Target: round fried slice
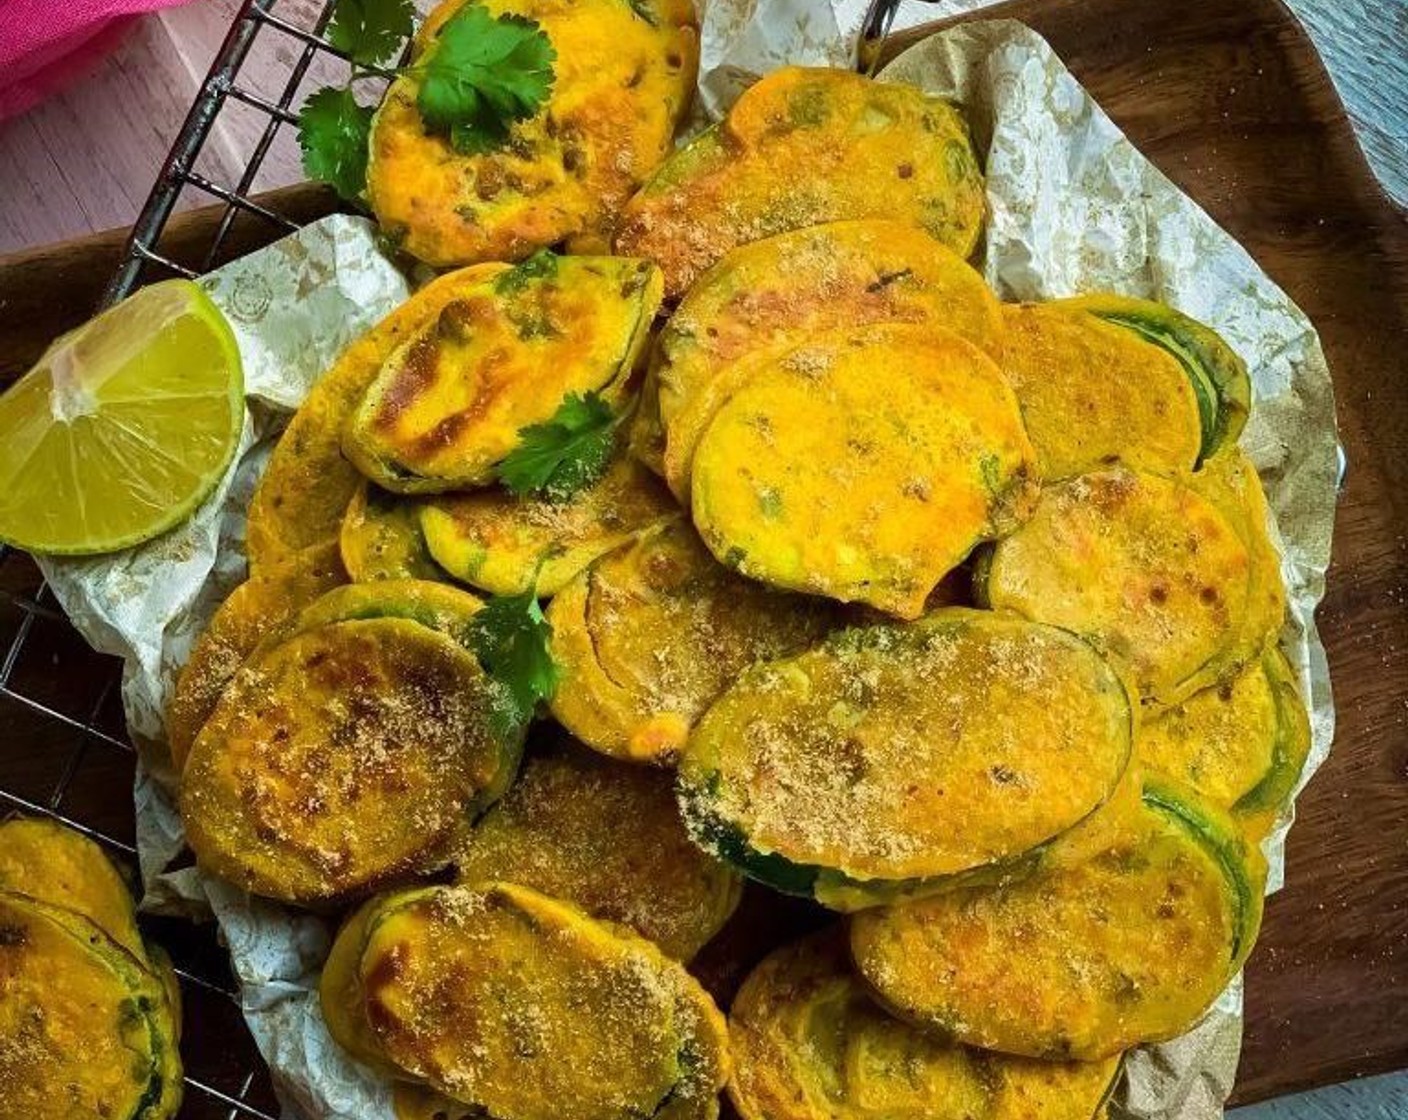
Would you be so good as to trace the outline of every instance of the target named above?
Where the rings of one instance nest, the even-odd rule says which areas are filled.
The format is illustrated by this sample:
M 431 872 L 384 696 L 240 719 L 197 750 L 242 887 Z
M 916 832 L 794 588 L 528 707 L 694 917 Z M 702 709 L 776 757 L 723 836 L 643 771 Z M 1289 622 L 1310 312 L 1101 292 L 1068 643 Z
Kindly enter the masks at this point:
M 1176 357 L 1139 334 L 1061 302 L 1045 304 L 1010 305 L 1003 308 L 1007 346 L 1003 369 L 1017 397 L 1045 479 L 1060 479 L 1115 463 L 1155 470 L 1192 470 L 1201 458 L 1202 436 L 1199 403 L 1192 381 Z
M 14 892 L 83 915 L 138 960 L 146 959 L 146 948 L 136 924 L 135 901 L 126 881 L 97 844 L 74 830 L 46 819 L 17 817 L 0 823 L 0 891 Z
M 689 0 L 480 0 L 491 14 L 529 18 L 539 25 L 554 49 L 552 90 L 536 115 L 512 124 L 506 142 L 475 153 L 456 149 L 449 137 L 428 130 L 416 104 L 422 77 L 410 70 L 390 86 L 372 125 L 367 180 L 368 199 L 381 225 L 405 252 L 436 267 L 483 260 L 519 260 L 536 250 L 572 238 L 574 251 L 601 251 L 623 204 L 669 152 L 675 129 L 690 104 L 697 68 L 698 18 Z M 427 18 L 417 38 L 421 61 L 433 59 L 442 27 L 464 4 L 464 0 L 447 0 Z
M 447 574 L 432 559 L 420 526 L 420 503 L 414 499 L 390 493 L 369 483 L 363 483 L 352 497 L 343 520 L 339 541 L 341 560 L 350 578 L 356 583 L 406 579 L 443 580 Z
M 1072 311 L 1087 314 L 1126 329 L 1162 349 L 1177 360 L 1194 389 L 1200 417 L 1201 439 L 1200 461 L 1222 450 L 1235 448 L 1251 408 L 1251 383 L 1246 365 L 1214 329 L 1162 303 L 1107 293 L 1095 293 L 1062 301 L 1059 305 Z
M 386 882 L 436 868 L 487 791 L 501 789 L 515 754 L 495 733 L 497 692 L 473 655 L 449 637 L 409 618 L 375 617 L 311 627 L 260 652 L 242 667 L 193 746 L 182 781 L 181 808 L 188 840 L 201 866 L 255 893 L 290 902 L 313 903 L 354 895 Z
M 650 262 L 609 257 L 558 257 L 546 252 L 491 280 L 464 290 L 430 323 L 390 354 L 349 418 L 342 437 L 344 454 L 371 480 L 396 493 L 438 492 L 492 484 L 500 462 L 520 444 L 522 429 L 550 421 L 568 395 L 596 392 L 614 405 L 633 388 L 632 377 L 660 302 L 661 273 Z
M 407 894 L 380 908 L 366 935 L 359 969 L 366 1019 L 384 1054 L 400 1069 L 454 1099 L 480 1106 L 488 1115 L 527 1120 L 623 1120 L 662 1114 L 674 1097 L 714 1097 L 728 1075 L 721 1017 L 692 978 L 645 940 L 590 919 L 576 909 L 521 886 L 491 882 L 477 886 L 435 887 Z M 702 1074 L 689 1066 L 712 1055 L 719 1061 Z
M 736 997 L 729 1018 L 729 1036 L 736 1067 L 728 1092 L 743 1120 L 1035 1120 L 1092 1120 L 1114 1086 L 1121 1064 L 1119 1056 L 1092 1063 L 1050 1063 L 968 1049 L 925 1034 L 877 1008 L 851 969 L 844 936 L 833 929 L 775 951 L 753 970 Z
M 615 242 L 618 252 L 658 260 L 665 272 L 668 298 L 681 296 L 701 273 L 734 247 L 794 229 L 847 219 L 886 218 L 915 223 L 939 242 L 966 256 L 977 244 L 985 206 L 983 179 L 965 122 L 953 106 L 910 85 L 877 82 L 847 70 L 786 67 L 765 76 L 741 95 L 720 127 L 700 135 L 669 159 L 624 209 Z
M 1241 817 L 1277 810 L 1294 789 L 1309 751 L 1310 739 L 1308 718 L 1284 655 L 1273 649 L 1229 682 L 1203 690 L 1140 729 L 1137 756 L 1148 767 L 1193 787 L 1205 798 Z
M 731 395 L 762 355 L 784 353 L 818 332 L 873 323 L 908 321 L 939 326 L 973 343 L 997 360 L 1002 356 L 1000 307 L 980 275 L 958 255 L 936 242 L 918 227 L 895 221 L 867 220 L 835 223 L 793 231 L 736 248 L 698 279 L 660 334 L 651 371 L 657 382 L 660 459 L 671 489 L 686 501 L 694 447 L 713 413 Z
M 979 543 L 1007 533 L 1027 517 L 1036 494 L 1034 455 L 1015 399 L 996 365 L 975 347 L 954 335 L 921 326 L 900 324 L 824 334 L 757 370 L 715 413 L 695 451 L 691 484 L 693 519 L 715 556 L 744 574 L 775 586 L 868 604 L 903 618 L 918 618 L 933 587 Z
M 633 458 L 619 455 L 600 479 L 563 502 L 542 498 L 519 498 L 499 488 L 427 499 L 421 507 L 420 526 L 432 557 L 454 577 L 489 592 L 502 595 L 521 593 L 533 585 L 542 598 L 553 595 L 598 557 L 614 549 L 644 529 L 671 515 L 676 507 L 656 478 Z
M 334 541 L 327 541 L 293 552 L 280 554 L 257 567 L 246 581 L 235 588 L 216 611 L 192 649 L 180 673 L 166 715 L 167 742 L 177 771 L 182 769 L 192 744 L 240 666 L 262 641 L 273 639 L 286 632 L 300 610 L 324 593 L 346 582 L 347 576 Z
M 182 1084 L 169 1003 L 160 982 L 97 926 L 76 914 L 21 895 L 0 892 L 0 1115 L 31 1120 L 70 1120 L 74 1117 L 111 1117 L 117 1120 L 169 1120 L 179 1108 Z
M 1033 1057 L 1094 1060 L 1180 1034 L 1202 1015 L 1249 953 L 1259 925 L 1265 865 L 1226 815 L 1191 792 L 1149 779 L 1141 797 L 1096 815 L 1065 854 L 1058 843 L 1038 873 L 1017 883 L 960 889 L 905 905 L 864 912 L 852 920 L 851 946 L 858 969 L 887 1005 L 919 1024 L 970 1045 Z
M 631 927 L 675 959 L 688 960 L 716 934 L 736 908 L 741 895 L 741 881 L 734 871 L 708 857 L 692 844 L 680 818 L 671 775 L 661 770 L 624 765 L 568 743 L 557 743 L 530 758 L 510 792 L 478 822 L 456 861 L 460 881 L 509 880 L 574 903 L 595 917 Z
M 488 263 L 438 277 L 346 349 L 310 391 L 277 443 L 249 507 L 246 549 L 255 570 L 288 554 L 314 545 L 337 541 L 345 511 L 363 478 L 341 453 L 341 440 L 344 423 L 393 351 L 437 319 L 443 308 L 467 290 L 507 269 L 503 263 Z
M 1077 477 L 1045 489 L 1030 521 L 998 544 L 977 575 L 980 601 L 1080 633 L 1128 666 L 1145 701 L 1165 705 L 1180 702 L 1223 670 L 1236 645 L 1247 612 L 1251 558 L 1236 526 L 1198 490 L 1197 478 L 1170 479 L 1118 467 Z
M 822 636 L 835 620 L 834 611 L 818 601 L 777 593 L 743 579 L 718 564 L 685 520 L 675 519 L 643 532 L 637 540 L 603 557 L 565 587 L 548 606 L 547 617 L 553 629 L 552 653 L 562 675 L 550 704 L 553 715 L 581 741 L 602 753 L 630 761 L 672 762 L 698 717 L 743 669 L 755 662 L 798 652 Z
M 985 612 L 950 607 L 909 626 L 886 624 L 841 631 L 815 650 L 746 670 L 700 720 L 680 761 L 680 795 L 687 823 L 698 842 L 765 883 L 792 893 L 807 893 L 835 909 L 850 910 L 949 885 L 952 877 L 1010 867 L 1077 824 L 1104 802 L 1125 770 L 1131 748 L 1135 708 L 1117 673 L 1089 644 L 1063 630 Z

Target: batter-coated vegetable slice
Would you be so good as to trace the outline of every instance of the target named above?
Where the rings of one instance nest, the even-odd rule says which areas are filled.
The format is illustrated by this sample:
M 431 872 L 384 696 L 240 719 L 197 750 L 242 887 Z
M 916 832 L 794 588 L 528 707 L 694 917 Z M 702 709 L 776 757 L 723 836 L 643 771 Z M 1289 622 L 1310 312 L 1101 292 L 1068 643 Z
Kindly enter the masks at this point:
M 474 886 L 434 887 L 394 897 L 379 908 L 366 933 L 358 967 L 367 1024 L 387 1058 L 405 1073 L 456 1100 L 480 1106 L 489 1115 L 526 1120 L 630 1120 L 657 1115 L 710 1115 L 709 1103 L 728 1076 L 723 1020 L 693 979 L 646 940 L 589 918 L 574 908 L 516 884 L 488 883 Z M 698 1107 L 687 1110 L 676 1103 L 688 1099 Z
M 69 828 L 47 819 L 17 817 L 0 823 L 0 891 L 16 893 L 80 914 L 98 926 L 109 938 L 140 960 L 146 959 L 146 948 L 136 924 L 135 902 L 127 882 L 95 842 Z
M 401 896 L 384 893 L 367 900 L 344 921 L 334 939 L 319 980 L 319 1001 L 324 1021 L 331 1036 L 351 1056 L 384 1076 L 396 1077 L 400 1071 L 386 1056 L 367 1019 L 360 972 L 362 952 L 371 926 L 385 907 Z
M 767 75 L 742 94 L 719 127 L 701 135 L 666 161 L 623 211 L 616 238 L 617 252 L 656 259 L 665 271 L 668 298 L 682 295 L 700 274 L 736 246 L 795 229 L 846 219 L 889 218 L 917 224 L 936 240 L 966 256 L 977 244 L 985 206 L 983 177 L 964 120 L 951 104 L 908 85 L 881 83 L 847 70 L 787 67 Z
M 851 968 L 844 936 L 832 929 L 775 951 L 753 970 L 736 997 L 728 1020 L 735 1067 L 728 1094 L 745 1120 L 1093 1120 L 1117 1080 L 1121 1064 L 1119 1056 L 1092 1063 L 1051 1063 L 969 1049 L 926 1034 L 884 1012 L 873 1002 Z
M 420 506 L 420 526 L 431 555 L 453 577 L 497 595 L 517 594 L 534 585 L 540 597 L 553 595 L 598 557 L 614 549 L 644 529 L 671 515 L 676 507 L 657 479 L 633 458 L 619 455 L 600 479 L 563 502 L 533 497 L 518 498 L 499 488 L 428 499 Z
M 1295 787 L 1309 751 L 1310 735 L 1307 714 L 1298 694 L 1290 667 L 1280 650 L 1272 650 L 1228 682 L 1205 689 L 1142 727 L 1138 741 L 1138 755 L 1145 766 L 1194 787 L 1203 797 L 1242 818 L 1277 811 Z
M 247 580 L 235 588 L 219 607 L 196 642 L 178 678 L 166 716 L 167 741 L 177 772 L 181 771 L 191 746 L 240 666 L 260 643 L 285 633 L 300 610 L 326 592 L 345 583 L 347 577 L 335 541 L 329 540 L 294 552 L 278 553 L 254 569 Z
M 954 876 L 994 875 L 1025 859 L 1087 817 L 1106 800 L 1124 772 L 1131 750 L 1135 708 L 1118 674 L 1090 645 L 1066 631 L 986 612 L 951 607 L 908 626 L 884 624 L 842 631 L 811 651 L 746 670 L 700 720 L 680 761 L 680 796 L 687 824 L 698 842 L 757 879 L 786 892 L 809 894 L 834 909 L 851 910 L 951 885 Z
M 553 629 L 552 654 L 562 676 L 550 704 L 553 716 L 580 740 L 600 752 L 631 761 L 672 762 L 698 717 L 744 668 L 756 662 L 800 651 L 822 636 L 836 620 L 831 607 L 817 601 L 775 592 L 739 577 L 717 563 L 686 521 L 678 518 L 646 531 L 634 542 L 604 556 L 560 591 L 546 612 Z
M 597 392 L 613 405 L 626 394 L 660 300 L 661 273 L 650 262 L 610 257 L 559 257 L 546 253 L 458 294 L 440 313 L 388 357 L 348 421 L 342 440 L 344 453 L 371 481 L 400 494 L 478 487 L 494 481 L 499 462 L 519 444 L 521 429 L 551 420 L 567 395 Z
M 431 282 L 346 349 L 314 386 L 290 421 L 273 452 L 249 507 L 246 548 L 253 569 L 310 546 L 337 541 L 346 509 L 363 478 L 341 452 L 343 425 L 388 358 L 407 340 L 435 321 L 448 303 L 509 267 L 500 263 L 489 263 L 447 274 Z
M 760 368 L 714 413 L 695 450 L 691 482 L 692 516 L 703 539 L 722 562 L 753 578 L 781 587 L 867 604 L 903 618 L 919 617 L 930 591 L 981 542 L 1008 533 L 1027 517 L 1036 496 L 1034 456 L 1013 394 L 992 359 L 955 335 L 910 323 L 824 333 Z
M 1016 394 L 1045 479 L 1060 479 L 1118 462 L 1155 471 L 1193 470 L 1202 455 L 1203 437 L 1196 386 L 1175 356 L 1135 332 L 1073 307 L 1071 300 L 1003 307 L 1007 352 L 1002 367 Z
M 415 499 L 389 493 L 370 483 L 364 483 L 353 496 L 344 516 L 339 539 L 340 557 L 353 583 L 406 579 L 443 580 L 447 574 L 432 559 L 420 526 L 420 503 Z
M 162 984 L 98 926 L 76 914 L 22 895 L 0 891 L 0 1115 L 28 1120 L 69 1120 L 73 1117 L 110 1117 L 114 1120 L 169 1120 L 179 1108 L 182 1084 L 170 1007 Z
M 1140 797 L 1094 816 L 1065 852 L 1058 843 L 1037 873 L 1016 883 L 961 889 L 900 906 L 864 912 L 852 919 L 851 946 L 859 971 L 888 1006 L 921 1025 L 968 1044 L 1032 1057 L 1098 1060 L 1138 1044 L 1176 1037 L 1201 1016 L 1245 959 L 1259 927 L 1265 864 L 1226 815 L 1188 790 L 1149 777 Z
M 651 371 L 658 383 L 658 410 L 665 475 L 675 493 L 686 501 L 693 449 L 709 419 L 760 355 L 789 351 L 817 332 L 881 322 L 912 321 L 958 334 L 998 360 L 1002 355 L 1000 307 L 980 275 L 959 256 L 933 240 L 918 227 L 895 221 L 866 220 L 833 223 L 789 232 L 736 248 L 698 279 L 660 334 Z
M 1060 306 L 1088 314 L 1131 331 L 1176 358 L 1194 388 L 1200 416 L 1201 442 L 1200 462 L 1222 450 L 1234 448 L 1245 424 L 1251 405 L 1251 384 L 1246 364 L 1213 329 L 1162 303 L 1107 293 L 1097 293 L 1062 301 Z
M 621 207 L 668 153 L 676 127 L 689 106 L 697 71 L 698 33 L 694 4 L 681 0 L 481 0 L 491 14 L 526 17 L 537 22 L 554 49 L 552 90 L 535 116 L 512 124 L 506 142 L 481 153 L 457 152 L 448 137 L 428 131 L 416 104 L 422 79 L 412 72 L 392 83 L 373 122 L 367 181 L 368 199 L 383 228 L 409 254 L 437 267 L 483 260 L 515 260 L 570 238 L 574 251 L 602 251 Z M 427 18 L 417 38 L 420 61 L 434 57 L 439 30 L 464 0 L 448 0 Z
M 680 818 L 671 776 L 665 771 L 622 764 L 570 743 L 558 743 L 530 758 L 510 792 L 478 822 L 456 860 L 460 881 L 508 880 L 572 902 L 598 918 L 631 927 L 676 959 L 687 961 L 716 934 L 737 907 L 742 885 L 736 873 L 702 853 L 690 840 Z
M 1032 519 L 997 545 L 976 575 L 980 602 L 1078 632 L 1127 665 L 1146 703 L 1175 704 L 1218 677 L 1236 651 L 1247 612 L 1252 559 L 1236 525 L 1201 492 L 1198 476 L 1171 479 L 1117 467 L 1079 476 L 1044 489 Z
M 352 586 L 331 593 L 339 610 L 329 611 L 327 599 L 305 611 L 293 636 L 264 648 L 239 671 L 192 748 L 182 783 L 181 804 L 188 840 L 203 867 L 257 893 L 293 903 L 340 899 L 442 865 L 470 815 L 501 791 L 516 764 L 518 743 L 501 741 L 495 713 L 502 697 L 473 654 L 451 636 L 415 618 L 426 609 L 415 597 L 399 594 L 406 584 L 382 583 Z M 474 604 L 474 597 L 439 584 L 409 584 L 456 594 Z M 348 620 L 315 625 L 320 611 Z M 352 612 L 361 599 L 363 617 Z

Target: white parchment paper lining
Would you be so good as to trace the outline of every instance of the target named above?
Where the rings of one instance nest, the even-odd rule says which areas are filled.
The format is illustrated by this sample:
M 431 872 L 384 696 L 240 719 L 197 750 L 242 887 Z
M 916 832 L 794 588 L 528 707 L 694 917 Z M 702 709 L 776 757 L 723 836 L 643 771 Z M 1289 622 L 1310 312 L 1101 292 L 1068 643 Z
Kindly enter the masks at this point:
M 1313 746 L 1304 782 L 1328 753 L 1335 723 L 1327 667 L 1312 619 L 1329 559 L 1338 463 L 1332 388 L 1313 326 L 1234 241 L 1134 149 L 1034 32 L 1008 20 L 963 25 L 921 42 L 882 72 L 886 80 L 907 81 L 962 102 L 986 159 L 990 216 L 982 268 L 1003 299 L 1046 299 L 1098 288 L 1161 299 L 1216 327 L 1250 365 L 1255 403 L 1242 443 L 1262 474 L 1278 526 L 1291 611 L 1283 639 L 1312 712 Z M 215 606 L 243 576 L 244 511 L 278 429 L 339 350 L 408 296 L 408 282 L 379 251 L 371 223 L 339 215 L 213 273 L 206 285 L 235 327 L 245 365 L 249 407 L 236 465 L 191 521 L 163 538 L 119 555 L 93 559 L 40 561 L 58 599 L 93 646 L 125 658 L 123 694 L 129 725 L 143 757 L 135 791 L 140 855 L 148 908 L 215 913 L 240 980 L 245 1014 L 290 1115 L 317 1120 L 392 1120 L 389 1088 L 343 1055 L 328 1036 L 317 1007 L 316 980 L 331 934 L 325 921 L 247 896 L 180 863 L 182 832 L 168 792 L 162 717 L 176 671 Z M 858 0 L 713 0 L 704 7 L 700 104 L 717 115 L 752 78 L 785 62 L 848 65 L 864 4 Z M 1234 1077 L 1241 1035 L 1240 979 L 1189 1035 L 1133 1054 L 1115 1115 L 1148 1120 L 1218 1118 Z M 1281 884 L 1287 814 L 1266 843 L 1274 888 Z

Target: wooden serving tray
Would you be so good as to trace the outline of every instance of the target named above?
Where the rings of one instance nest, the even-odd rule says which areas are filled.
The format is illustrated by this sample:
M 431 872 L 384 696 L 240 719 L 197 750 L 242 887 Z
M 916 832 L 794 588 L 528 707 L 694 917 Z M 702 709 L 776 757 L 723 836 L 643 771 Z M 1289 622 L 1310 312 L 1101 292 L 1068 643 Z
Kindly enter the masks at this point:
M 1340 724 L 1332 756 L 1300 799 L 1287 855 L 1287 885 L 1268 905 L 1262 939 L 1248 968 L 1246 1041 L 1236 1100 L 1244 1102 L 1408 1065 L 1408 218 L 1383 195 L 1358 148 L 1344 110 L 1309 39 L 1280 0 L 1014 0 L 982 15 L 1019 19 L 1041 32 L 1132 141 L 1243 244 L 1318 326 L 1334 377 L 1349 471 L 1338 514 L 1334 561 L 1320 623 L 1332 668 Z M 51 337 L 88 316 L 122 249 L 116 232 L 0 258 L 0 383 L 27 368 Z M 203 245 L 216 215 L 198 210 L 173 219 L 163 247 L 178 257 Z M 283 191 L 275 206 L 303 219 L 325 212 L 331 202 L 319 189 Z M 885 47 L 888 58 L 932 28 L 898 34 Z M 268 234 L 250 229 L 239 242 L 250 249 Z M 26 743 L 5 742 L 0 751 L 25 751 Z

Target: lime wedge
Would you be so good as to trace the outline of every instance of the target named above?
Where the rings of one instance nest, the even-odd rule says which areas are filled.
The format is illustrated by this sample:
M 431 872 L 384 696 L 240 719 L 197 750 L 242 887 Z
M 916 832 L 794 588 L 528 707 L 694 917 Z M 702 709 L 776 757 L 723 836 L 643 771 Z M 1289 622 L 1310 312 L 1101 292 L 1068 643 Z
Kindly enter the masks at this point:
M 182 521 L 212 490 L 232 459 L 243 424 L 243 384 L 239 352 L 230 326 L 206 294 L 194 282 L 175 280 L 152 285 L 54 342 L 35 367 L 0 398 L 0 539 L 31 552 L 76 555 L 110 552 L 151 539 Z

